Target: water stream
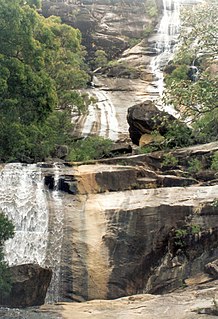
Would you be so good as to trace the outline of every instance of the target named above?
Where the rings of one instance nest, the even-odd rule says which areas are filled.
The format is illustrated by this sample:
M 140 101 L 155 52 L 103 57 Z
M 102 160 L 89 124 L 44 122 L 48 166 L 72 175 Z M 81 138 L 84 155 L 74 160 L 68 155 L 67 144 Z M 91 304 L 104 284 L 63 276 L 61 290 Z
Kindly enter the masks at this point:
M 9 218 L 15 224 L 15 234 L 14 238 L 7 241 L 5 247 L 5 258 L 9 265 L 16 265 L 21 264 L 34 263 L 44 267 L 50 267 L 53 271 L 52 281 L 48 293 L 47 302 L 59 301 L 60 268 L 62 239 L 63 237 L 63 227 L 64 213 L 62 207 L 62 196 L 58 189 L 58 184 L 60 169 L 56 164 L 53 168 L 54 182 L 54 189 L 49 191 L 44 182 L 43 168 L 36 164 L 28 165 L 18 163 L 14 164 L 6 164 L 0 173 L 0 208 Z
M 163 13 L 158 30 L 157 35 L 157 39 L 155 42 L 155 46 L 156 56 L 152 59 L 150 64 L 151 72 L 154 76 L 154 83 L 150 86 L 149 86 L 148 90 L 157 102 L 157 106 L 161 109 L 177 117 L 179 116 L 178 112 L 170 105 L 163 105 L 161 99 L 163 94 L 164 88 L 164 82 L 163 67 L 169 62 L 173 55 L 179 32 L 180 22 L 180 0 L 163 0 Z

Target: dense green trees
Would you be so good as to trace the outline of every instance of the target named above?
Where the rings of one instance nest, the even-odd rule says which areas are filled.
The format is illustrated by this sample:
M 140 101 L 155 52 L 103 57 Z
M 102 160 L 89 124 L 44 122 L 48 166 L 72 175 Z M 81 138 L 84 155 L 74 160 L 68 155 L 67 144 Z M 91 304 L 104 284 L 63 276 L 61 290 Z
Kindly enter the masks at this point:
M 27 1 L 17 0 L 6 1 L 0 0 L 0 40 L 1 44 L 0 51 L 0 120 L 1 124 L 0 131 L 0 159 L 4 161 L 29 158 L 35 160 L 44 159 L 60 139 L 61 132 L 57 132 L 58 128 L 53 127 L 55 122 L 59 126 L 61 118 L 60 109 L 70 112 L 71 108 L 78 109 L 85 108 L 86 102 L 77 90 L 85 85 L 88 79 L 84 64 L 84 51 L 81 45 L 81 36 L 79 31 L 61 23 L 60 18 L 52 17 L 46 19 L 38 14 L 36 9 L 41 3 L 37 0 L 31 0 Z M 65 142 L 66 132 L 62 130 L 64 135 L 61 142 Z M 69 126 L 69 120 L 66 125 Z
M 218 18 L 217 14 L 218 8 L 218 2 L 215 0 L 208 0 L 195 6 L 194 10 L 188 9 L 183 16 L 183 22 L 181 27 L 180 46 L 173 62 L 168 68 L 170 74 L 166 76 L 166 93 L 165 97 L 167 102 L 172 104 L 177 108 L 181 110 L 186 118 L 192 118 L 192 124 L 197 132 L 198 140 L 204 142 L 218 138 L 218 77 L 217 73 L 218 67 Z M 197 72 L 192 77 L 191 72 Z
M 10 292 L 11 286 L 11 282 L 10 273 L 8 269 L 7 265 L 4 261 L 4 257 L 3 250 L 5 241 L 14 236 L 14 227 L 11 221 L 9 221 L 7 217 L 1 212 L 0 213 L 0 296 L 4 296 L 6 295 Z

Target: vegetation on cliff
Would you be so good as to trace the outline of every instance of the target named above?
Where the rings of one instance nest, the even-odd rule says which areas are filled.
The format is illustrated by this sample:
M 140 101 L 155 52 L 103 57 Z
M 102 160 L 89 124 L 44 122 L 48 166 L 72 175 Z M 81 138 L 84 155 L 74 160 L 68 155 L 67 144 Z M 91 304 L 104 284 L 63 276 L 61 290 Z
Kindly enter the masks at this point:
M 217 77 L 218 62 L 217 58 L 218 54 L 218 44 L 217 40 L 218 30 L 218 15 L 217 17 L 218 3 L 214 0 L 209 0 L 206 2 L 200 3 L 192 10 L 187 10 L 183 16 L 183 22 L 181 28 L 180 41 L 181 45 L 172 64 L 168 65 L 165 71 L 169 74 L 166 77 L 166 102 L 172 104 L 178 109 L 182 110 L 185 117 L 192 119 L 192 125 L 198 142 L 205 142 L 218 139 L 218 75 Z
M 10 272 L 6 263 L 4 260 L 4 255 L 3 250 L 5 241 L 14 236 L 14 226 L 10 220 L 1 212 L 0 213 L 0 297 L 2 296 L 3 297 L 9 293 L 11 288 L 11 281 Z
M 1 44 L 0 53 L 0 120 L 1 124 L 0 131 L 0 160 L 5 161 L 18 160 L 23 161 L 30 160 L 41 160 L 50 155 L 56 144 L 68 142 L 70 122 L 67 118 L 66 113 L 70 113 L 72 109 L 84 109 L 87 101 L 78 93 L 77 89 L 83 87 L 88 79 L 84 63 L 84 51 L 81 45 L 81 35 L 79 31 L 71 27 L 61 23 L 60 19 L 56 17 L 44 18 L 36 11 L 40 4 L 38 0 L 23 1 L 19 0 L 8 1 L 0 0 L 0 40 Z

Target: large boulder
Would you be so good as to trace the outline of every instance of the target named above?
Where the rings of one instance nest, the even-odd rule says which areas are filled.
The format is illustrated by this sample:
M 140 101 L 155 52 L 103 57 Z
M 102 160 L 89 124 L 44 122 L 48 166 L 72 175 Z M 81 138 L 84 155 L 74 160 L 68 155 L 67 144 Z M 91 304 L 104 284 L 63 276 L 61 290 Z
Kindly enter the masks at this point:
M 12 277 L 12 288 L 11 292 L 9 296 L 1 299 L 0 304 L 4 306 L 15 308 L 21 308 L 33 306 L 38 306 L 44 304 L 45 296 L 46 298 L 46 293 L 50 283 L 52 275 L 52 270 L 47 268 L 43 268 L 38 265 L 34 264 L 25 264 L 11 267 L 10 269 Z
M 128 109 L 127 120 L 129 127 L 130 138 L 134 144 L 139 145 L 139 142 L 142 135 L 146 134 L 150 134 L 154 131 L 158 131 L 162 136 L 166 133 L 167 129 L 167 123 L 176 120 L 173 116 L 165 112 L 159 110 L 150 99 L 144 102 L 133 106 Z

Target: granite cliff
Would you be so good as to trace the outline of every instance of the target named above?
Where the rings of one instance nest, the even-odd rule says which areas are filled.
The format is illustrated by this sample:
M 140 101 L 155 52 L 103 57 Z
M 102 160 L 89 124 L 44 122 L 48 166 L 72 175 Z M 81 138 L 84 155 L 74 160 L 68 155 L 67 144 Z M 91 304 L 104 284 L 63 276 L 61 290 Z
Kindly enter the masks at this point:
M 218 145 L 216 141 L 215 143 L 183 149 L 179 149 L 170 155 L 177 159 L 177 163 L 165 163 L 165 155 L 161 152 L 145 155 L 132 156 L 106 160 L 93 164 L 76 166 L 69 164 L 61 169 L 59 177 L 59 191 L 63 193 L 62 203 L 65 213 L 61 265 L 61 299 L 68 300 L 83 301 L 93 299 L 112 299 L 140 293 L 165 293 L 185 284 L 187 279 L 199 273 L 204 272 L 206 264 L 216 260 L 218 256 L 217 244 L 218 236 L 217 176 L 215 171 L 210 171 L 210 164 L 212 156 L 218 149 Z M 195 173 L 190 173 L 189 164 L 196 158 L 203 163 L 201 170 Z M 52 193 L 53 177 L 52 170 L 45 168 L 46 183 Z M 211 272 L 209 280 L 214 279 Z

